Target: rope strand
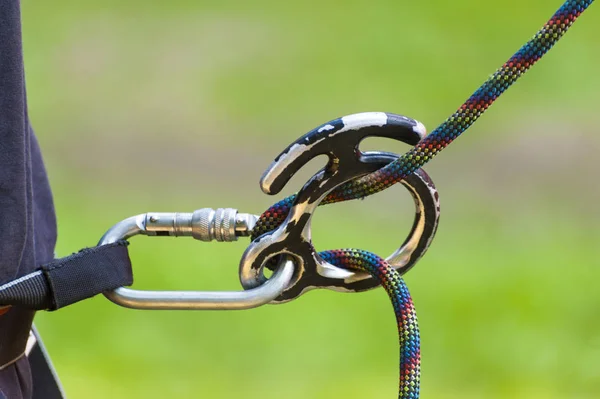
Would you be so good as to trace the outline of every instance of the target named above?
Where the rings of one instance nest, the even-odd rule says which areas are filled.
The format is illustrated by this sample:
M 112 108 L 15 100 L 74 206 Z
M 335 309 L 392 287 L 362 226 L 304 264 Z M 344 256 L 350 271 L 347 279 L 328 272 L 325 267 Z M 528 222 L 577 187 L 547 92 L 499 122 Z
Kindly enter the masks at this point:
M 367 272 L 379 281 L 387 293 L 392 303 L 398 326 L 400 354 L 399 399 L 419 399 L 420 383 L 420 336 L 416 312 L 407 286 L 399 273 L 383 259 L 371 252 L 355 249 L 342 249 L 320 252 L 319 254 L 325 261 L 342 268 Z
M 518 51 L 468 98 L 453 114 L 408 152 L 401 156 L 398 160 L 371 174 L 345 184 L 341 186 L 328 195 L 322 204 L 332 203 L 365 197 L 381 191 L 397 183 L 424 165 L 432 159 L 477 121 L 490 106 L 514 83 L 550 50 L 563 36 L 585 9 L 591 4 L 594 0 L 567 0 L 546 24 Z

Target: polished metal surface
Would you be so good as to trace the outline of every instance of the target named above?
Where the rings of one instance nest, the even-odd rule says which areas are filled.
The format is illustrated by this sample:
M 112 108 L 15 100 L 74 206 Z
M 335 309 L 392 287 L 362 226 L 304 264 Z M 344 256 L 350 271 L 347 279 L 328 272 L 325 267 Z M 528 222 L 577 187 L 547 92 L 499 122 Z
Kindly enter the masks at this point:
M 235 209 L 229 208 L 221 208 L 217 209 L 203 208 L 190 213 L 148 213 L 134 216 L 123 221 L 121 226 L 114 226 L 110 234 L 122 234 L 124 239 L 137 234 L 152 236 L 191 236 L 196 239 L 207 242 L 211 241 L 228 242 L 236 241 L 238 236 L 250 236 L 258 216 L 239 212 Z
M 245 288 L 253 288 L 265 282 L 264 267 L 279 255 L 293 256 L 296 264 L 296 273 L 290 285 L 275 302 L 290 301 L 310 289 L 323 288 L 346 292 L 359 292 L 378 286 L 377 280 L 364 273 L 358 273 L 338 267 L 323 260 L 313 246 L 311 235 L 311 223 L 313 215 L 319 204 L 328 194 L 351 180 L 373 173 L 398 159 L 397 155 L 380 152 L 362 152 L 358 146 L 366 137 L 386 137 L 415 145 L 427 134 L 423 124 L 404 116 L 384 113 L 362 113 L 339 118 L 317 127 L 294 142 L 278 155 L 263 175 L 260 182 L 262 191 L 271 195 L 279 193 L 295 174 L 315 157 L 324 155 L 329 158 L 327 165 L 311 178 L 296 195 L 284 222 L 272 231 L 265 233 L 253 241 L 245 252 L 240 263 L 240 281 Z M 439 216 L 439 197 L 432 182 L 424 171 L 420 170 L 406 178 L 404 184 L 414 197 L 416 206 L 415 221 L 407 239 L 388 259 L 394 267 L 402 273 L 410 269 L 427 249 L 435 233 Z
M 237 240 L 235 225 L 236 224 L 237 210 L 230 208 L 220 208 L 215 210 L 206 208 L 194 212 L 192 219 L 192 233 L 193 237 L 202 241 L 211 241 L 215 240 L 221 242 L 231 242 Z
M 143 291 L 121 287 L 104 294 L 108 299 L 121 306 L 137 309 L 188 310 L 234 310 L 254 308 L 270 302 L 281 295 L 292 279 L 295 267 L 291 258 L 284 257 L 271 278 L 260 286 L 244 291 Z M 191 213 L 147 213 L 128 218 L 109 229 L 101 239 L 98 245 L 105 245 L 137 235 L 160 236 L 190 236 L 208 241 L 212 240 L 223 241 L 234 241 L 236 235 L 248 235 L 256 216 L 237 213 L 235 209 L 208 210 L 204 209 Z
M 244 213 L 237 213 L 235 219 L 235 232 L 236 236 L 250 236 L 258 220 L 258 216 L 256 215 Z
M 415 209 L 413 225 L 405 240 L 386 260 L 390 265 L 403 274 L 412 268 L 428 249 L 436 233 L 440 215 L 439 196 L 434 184 L 424 170 L 419 170 L 401 182 L 411 195 L 414 201 Z M 326 288 L 343 292 L 359 292 L 374 288 L 378 286 L 377 282 L 367 273 L 343 269 L 325 262 L 312 248 L 310 262 L 316 265 L 315 269 L 310 269 L 306 272 L 305 259 L 295 255 L 295 261 L 298 265 L 296 274 L 289 287 L 297 286 L 297 290 L 287 298 L 279 298 L 274 301 L 278 303 L 293 299 L 305 292 L 315 288 Z M 257 272 L 248 267 L 250 261 L 254 260 L 259 253 L 279 240 L 285 241 L 289 233 L 280 226 L 273 235 L 267 235 L 261 239 L 260 244 L 254 243 L 250 246 L 244 256 L 246 263 L 242 263 L 240 269 L 240 279 L 244 287 L 248 288 L 263 281 L 262 271 Z M 302 234 L 305 237 L 310 237 L 310 221 L 318 203 L 308 205 L 304 203 L 298 205 L 296 210 L 299 215 L 311 214 L 311 216 Z M 371 158 L 389 162 L 396 158 L 390 154 L 373 152 L 365 154 Z M 279 253 L 285 253 L 293 256 L 295 252 L 284 249 Z M 289 221 L 300 220 L 291 215 Z

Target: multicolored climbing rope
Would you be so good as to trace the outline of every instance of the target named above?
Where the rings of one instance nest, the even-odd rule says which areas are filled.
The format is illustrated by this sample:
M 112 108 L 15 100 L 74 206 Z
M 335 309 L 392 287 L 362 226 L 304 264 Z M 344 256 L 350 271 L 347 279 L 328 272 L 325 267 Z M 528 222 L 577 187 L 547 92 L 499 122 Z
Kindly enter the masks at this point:
M 392 302 L 398 326 L 400 350 L 399 398 L 415 399 L 419 397 L 420 381 L 420 338 L 416 312 L 408 289 L 400 274 L 383 259 L 376 255 L 367 251 L 356 249 L 341 249 L 322 252 L 318 254 L 326 261 L 336 266 L 348 269 L 368 272 L 378 280 L 388 294 Z
M 395 161 L 373 173 L 340 186 L 329 194 L 321 204 L 327 204 L 361 198 L 377 193 L 399 182 L 427 163 L 466 130 L 492 105 L 495 100 L 515 82 L 549 50 L 553 47 L 581 14 L 592 4 L 594 0 L 567 0 L 546 24 L 515 54 L 500 68 L 453 114 L 414 147 Z M 399 398 L 417 398 L 419 394 L 419 336 L 417 323 L 411 298 L 401 276 L 382 259 L 366 251 L 347 249 L 320 252 L 320 256 L 332 264 L 342 267 L 367 271 L 379 280 L 392 300 L 398 321 L 401 353 L 400 360 L 400 387 Z M 254 229 L 253 238 L 274 230 L 285 220 L 296 197 L 291 196 L 276 203 L 262 214 Z
M 383 190 L 397 183 L 427 163 L 473 124 L 493 103 L 505 91 L 549 50 L 550 50 L 594 0 L 567 0 L 546 24 L 531 39 L 485 82 L 453 114 L 409 151 L 401 156 L 398 160 L 371 174 L 349 182 L 332 191 L 321 203 L 321 205 L 367 197 Z M 276 203 L 262 214 L 255 229 L 255 234 L 259 235 L 274 229 L 284 221 L 295 198 L 293 195 Z
M 471 126 L 493 103 L 502 94 L 551 49 L 566 32 L 586 8 L 591 4 L 594 0 L 567 0 L 546 24 L 500 68 L 462 105 L 447 119 L 413 148 L 402 156 L 398 160 L 375 172 L 358 180 L 349 182 L 329 194 L 322 204 L 331 203 L 365 197 L 381 191 L 395 184 L 428 162 Z

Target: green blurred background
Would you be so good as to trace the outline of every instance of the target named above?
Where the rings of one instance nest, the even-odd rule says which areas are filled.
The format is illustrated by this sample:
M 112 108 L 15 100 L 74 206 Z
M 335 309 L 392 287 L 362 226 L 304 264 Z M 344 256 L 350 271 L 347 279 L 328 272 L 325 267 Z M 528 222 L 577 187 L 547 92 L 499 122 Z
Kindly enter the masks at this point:
M 24 0 L 22 4 L 26 74 L 31 118 L 43 148 L 55 196 L 59 222 L 58 257 L 95 244 L 108 227 L 128 216 L 149 211 L 189 211 L 203 207 L 233 207 L 258 214 L 275 200 L 260 192 L 257 180 L 273 158 L 290 142 L 322 122 L 347 114 L 364 111 L 389 111 L 420 119 L 431 131 L 548 19 L 562 0 L 439 1 L 208 1 Z M 427 255 L 406 278 L 416 303 L 422 334 L 422 396 L 426 398 L 587 398 L 600 397 L 600 307 L 598 246 L 600 139 L 598 134 L 600 9 L 593 5 L 564 40 L 456 143 L 426 167 L 441 192 L 442 217 L 438 235 Z M 326 291 L 312 292 L 289 304 L 236 312 L 145 312 L 119 308 L 101 296 L 54 313 L 40 314 L 36 319 L 70 398 L 392 398 L 397 396 L 397 340 L 392 310 L 382 289 L 354 295 Z M 237 266 L 247 242 L 205 244 L 188 239 L 138 238 L 131 245 L 138 289 L 238 289 Z M 410 196 L 400 186 L 366 200 L 321 208 L 314 220 L 314 239 L 318 250 L 355 246 L 386 255 L 402 242 L 413 218 Z M 385 140 L 367 142 L 367 148 L 403 152 L 407 147 Z M 307 172 L 290 183 L 285 195 L 301 187 Z

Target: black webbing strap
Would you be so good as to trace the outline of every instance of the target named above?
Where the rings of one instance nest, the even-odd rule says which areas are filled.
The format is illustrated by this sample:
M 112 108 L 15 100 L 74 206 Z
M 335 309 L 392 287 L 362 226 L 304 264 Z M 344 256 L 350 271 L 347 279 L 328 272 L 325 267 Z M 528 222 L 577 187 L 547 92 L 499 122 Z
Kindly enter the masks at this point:
M 132 285 L 133 281 L 132 270 L 126 241 L 120 241 L 115 243 L 86 249 L 65 258 L 57 259 L 40 267 L 34 272 L 0 285 L 0 347 L 0 382 L 4 376 L 3 370 L 11 371 L 7 366 L 23 360 L 35 310 L 55 310 L 119 287 Z M 36 361 L 31 365 L 36 378 L 41 385 L 35 388 L 38 392 L 55 392 L 57 399 L 61 393 L 54 386 L 40 383 L 46 380 L 50 381 L 48 371 L 50 364 L 36 352 L 32 359 Z M 19 389 L 9 384 L 4 384 L 2 390 L 9 398 L 23 397 L 13 394 L 8 395 L 4 389 Z M 51 398 L 48 396 L 34 396 L 44 398 Z M 4 306 L 10 306 L 7 310 Z
M 125 240 L 116 243 L 85 249 L 68 257 L 55 260 L 40 267 L 36 271 L 4 284 L 0 286 L 0 304 L 16 306 L 37 310 L 55 310 L 119 287 L 132 285 L 133 281 L 131 264 L 127 248 L 128 244 Z
M 31 369 L 33 388 L 32 399 L 64 399 L 66 395 L 63 390 L 56 372 L 39 334 L 33 325 L 30 337 L 30 342 L 28 342 L 28 350 L 27 357 L 29 361 Z

